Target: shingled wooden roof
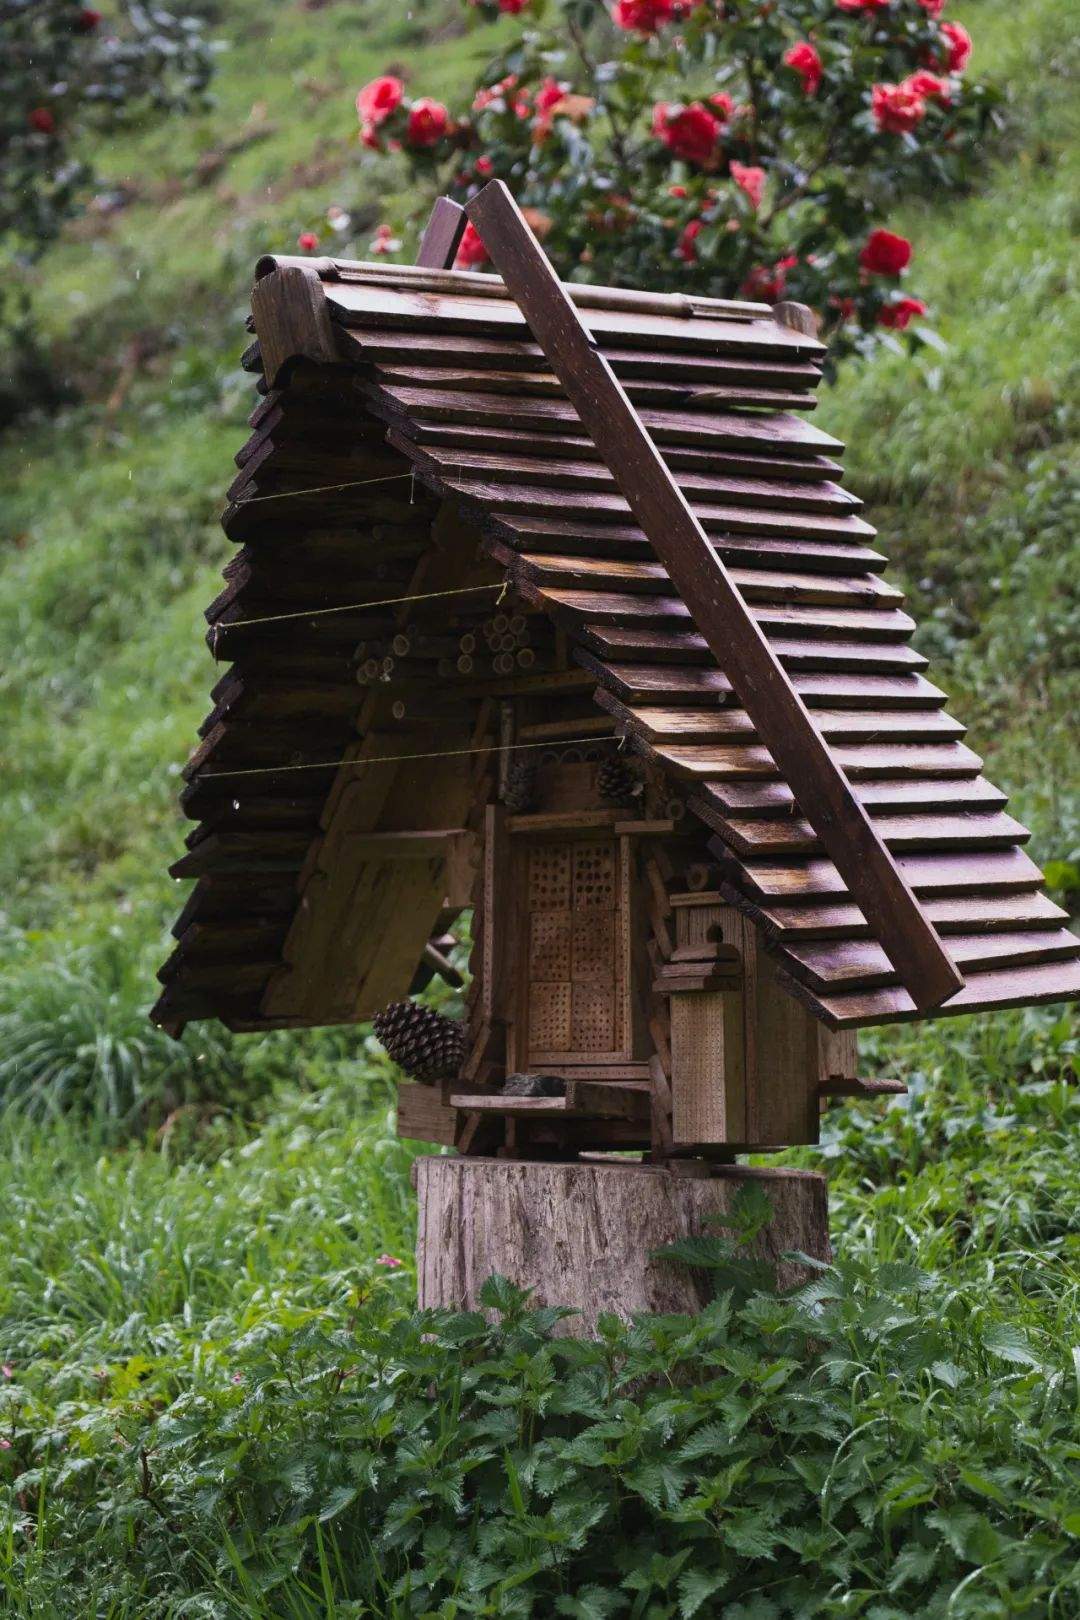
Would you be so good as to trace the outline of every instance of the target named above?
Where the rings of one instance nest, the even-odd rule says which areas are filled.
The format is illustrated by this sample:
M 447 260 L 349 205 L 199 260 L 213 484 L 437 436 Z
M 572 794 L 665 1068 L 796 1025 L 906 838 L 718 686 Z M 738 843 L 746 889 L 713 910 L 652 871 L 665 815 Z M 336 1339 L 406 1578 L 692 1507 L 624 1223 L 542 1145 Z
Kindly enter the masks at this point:
M 918 1016 L 919 1008 L 822 844 L 822 827 L 804 814 L 694 617 L 701 603 L 683 599 L 507 287 L 491 276 L 329 260 L 261 260 L 253 307 L 259 340 L 245 357 L 263 389 L 222 524 L 239 548 L 208 616 L 215 656 L 231 660 L 185 775 L 184 812 L 199 822 L 174 875 L 199 879 L 180 921 L 155 1018 L 170 1027 L 211 1015 L 242 1028 L 345 1019 L 357 1009 L 274 998 L 283 970 L 313 985 L 326 964 L 305 959 L 298 909 L 315 872 L 332 882 L 334 807 L 351 794 L 370 828 L 381 814 L 364 773 L 338 764 L 403 750 L 356 680 L 358 643 L 379 643 L 403 621 L 392 599 L 431 590 L 488 586 L 502 578 L 566 636 L 575 665 L 594 679 L 598 710 L 681 789 L 709 835 L 725 895 L 764 929 L 792 990 L 834 1029 Z M 768 306 L 589 288 L 572 290 L 579 322 L 611 367 L 776 658 L 964 981 L 941 1013 L 1054 1001 L 1080 994 L 1080 948 L 1023 847 L 1028 836 L 989 781 L 910 640 L 915 627 L 838 464 L 844 447 L 810 421 L 824 350 L 814 338 L 779 323 Z M 431 536 L 448 511 L 483 538 L 480 559 L 449 558 Z M 476 727 L 432 715 L 432 748 L 476 745 Z M 362 897 L 354 897 L 351 930 L 337 948 L 370 954 Z M 464 820 L 480 767 L 470 764 L 451 814 Z M 395 792 L 421 794 L 430 765 L 399 781 Z M 407 990 L 399 966 L 378 993 L 387 1001 Z

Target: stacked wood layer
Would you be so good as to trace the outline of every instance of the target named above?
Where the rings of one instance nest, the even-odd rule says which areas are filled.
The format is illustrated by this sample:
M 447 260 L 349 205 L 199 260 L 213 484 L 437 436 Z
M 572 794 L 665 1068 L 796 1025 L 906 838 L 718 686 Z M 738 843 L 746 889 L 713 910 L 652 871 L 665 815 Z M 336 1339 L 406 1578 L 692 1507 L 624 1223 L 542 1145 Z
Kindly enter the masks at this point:
M 716 891 L 764 930 L 787 987 L 833 1029 L 913 1017 L 914 1006 L 694 624 L 693 604 L 681 600 L 517 310 L 494 279 L 319 261 L 336 362 L 297 370 L 259 405 L 224 522 L 241 547 L 210 615 L 216 655 L 233 661 L 189 768 L 184 810 L 202 819 L 175 874 L 201 879 L 183 918 L 159 1018 L 218 1015 L 247 1026 L 282 1020 L 267 997 L 314 842 L 325 837 L 333 770 L 275 775 L 265 766 L 337 758 L 360 747 L 379 714 L 355 679 L 356 644 L 387 633 L 385 608 L 242 629 L 244 619 L 404 594 L 417 588 L 439 507 L 480 538 L 490 567 L 564 635 L 577 666 L 595 680 L 599 709 L 683 793 L 710 836 Z M 820 376 L 821 346 L 762 309 L 587 289 L 578 312 L 622 382 L 757 621 L 966 980 L 942 1013 L 1060 1000 L 1080 993 L 1080 948 L 1022 846 L 1028 836 L 990 782 L 910 641 L 914 627 L 855 499 L 840 483 L 841 444 L 806 420 Z M 216 962 L 243 958 L 243 978 L 214 977 Z M 213 775 L 243 765 L 264 773 L 214 784 Z M 458 672 L 441 683 L 463 697 L 476 681 Z M 296 492 L 346 482 L 354 487 L 305 496 Z M 315 998 L 297 1022 L 321 1022 Z

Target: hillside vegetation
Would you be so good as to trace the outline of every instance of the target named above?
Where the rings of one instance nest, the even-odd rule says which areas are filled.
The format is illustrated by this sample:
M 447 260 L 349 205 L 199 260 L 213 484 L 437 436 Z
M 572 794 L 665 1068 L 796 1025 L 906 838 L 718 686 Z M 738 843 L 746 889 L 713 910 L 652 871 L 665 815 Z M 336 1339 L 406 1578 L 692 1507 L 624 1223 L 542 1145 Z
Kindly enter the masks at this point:
M 637 1424 L 636 1346 L 618 1341 L 619 1378 L 576 1410 L 545 1406 L 552 1375 L 540 1323 L 485 1339 L 474 1324 L 448 1325 L 443 1379 L 417 1331 L 398 1321 L 412 1283 L 376 1257 L 411 1252 L 410 1152 L 393 1138 L 387 1068 L 357 1032 L 237 1039 L 194 1029 L 175 1047 L 144 1020 L 181 894 L 165 875 L 186 830 L 175 808 L 179 775 L 214 678 L 200 618 L 230 550 L 215 522 L 252 395 L 238 364 L 253 261 L 342 205 L 363 223 L 354 251 L 380 219 L 413 229 L 426 204 L 356 146 L 352 93 L 391 65 L 429 92 L 452 95 L 497 31 L 462 32 L 456 0 L 343 0 L 327 4 L 222 0 L 205 7 L 222 42 L 213 110 L 104 147 L 97 165 L 125 206 L 90 214 L 49 259 L 36 293 L 40 325 L 82 401 L 49 420 L 23 422 L 0 442 L 0 1087 L 0 1611 L 21 1617 L 721 1613 L 676 1562 L 620 1596 L 603 1547 L 624 1546 L 714 1572 L 717 1523 L 746 1620 L 787 1613 L 892 1617 L 1080 1617 L 1080 1349 L 1079 1123 L 1075 1023 L 1062 1009 L 888 1032 L 867 1041 L 868 1061 L 908 1081 L 911 1103 L 833 1116 L 826 1144 L 839 1279 L 797 1307 L 742 1302 L 686 1366 L 742 1367 L 743 1429 L 727 1396 L 712 1435 L 667 1481 L 647 1472 L 674 1458 L 643 1421 L 613 1462 L 595 1436 L 571 1455 L 581 1530 L 551 1522 L 553 1463 L 530 1463 L 530 1437 L 558 1447 L 599 1419 Z M 819 421 L 849 444 L 847 466 L 922 621 L 921 641 L 994 780 L 1008 789 L 1059 898 L 1080 895 L 1076 418 L 1080 318 L 1070 237 L 1077 223 L 1077 100 L 1060 6 L 968 0 L 956 10 L 976 39 L 977 65 L 1009 92 L 1009 126 L 978 193 L 943 210 L 926 203 L 894 223 L 912 238 L 942 350 L 852 365 L 820 404 Z M 696 1521 L 685 1505 L 711 1446 L 727 1459 L 726 1506 Z M 770 1428 L 768 1370 L 808 1421 L 805 1456 Z M 520 1393 L 521 1428 L 482 1427 L 503 1381 Z M 483 1506 L 461 1529 L 453 1503 L 474 1466 Z M 795 1528 L 820 1508 L 820 1541 L 799 1543 Z M 602 1496 L 622 1517 L 589 1520 L 588 1502 Z M 431 1590 L 403 1572 L 427 1561 Z M 382 1456 L 383 1483 L 357 1457 Z

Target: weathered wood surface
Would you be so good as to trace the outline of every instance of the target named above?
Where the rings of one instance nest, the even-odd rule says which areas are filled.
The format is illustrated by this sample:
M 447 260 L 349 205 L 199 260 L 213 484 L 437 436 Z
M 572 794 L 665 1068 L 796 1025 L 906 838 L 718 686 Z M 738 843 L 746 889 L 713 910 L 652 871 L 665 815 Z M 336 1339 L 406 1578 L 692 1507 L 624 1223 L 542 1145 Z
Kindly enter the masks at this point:
M 496 1271 L 532 1291 L 535 1304 L 572 1306 L 582 1313 L 563 1324 L 563 1333 L 590 1337 L 600 1313 L 699 1312 L 711 1297 L 708 1275 L 650 1257 L 657 1248 L 683 1237 L 707 1234 L 711 1218 L 728 1212 L 740 1186 L 751 1180 L 762 1186 L 773 1203 L 773 1220 L 755 1242 L 753 1253 L 775 1266 L 782 1288 L 805 1280 L 806 1269 L 779 1256 L 794 1249 L 829 1260 L 826 1184 L 823 1176 L 794 1170 L 723 1166 L 697 1176 L 652 1166 L 589 1162 L 543 1163 L 477 1158 L 423 1157 L 415 1165 L 419 1207 L 417 1261 L 419 1306 L 478 1309 L 481 1286 Z
M 448 197 L 440 195 L 433 207 L 418 249 L 416 263 L 421 269 L 451 269 L 467 224 L 467 217 L 463 208 Z

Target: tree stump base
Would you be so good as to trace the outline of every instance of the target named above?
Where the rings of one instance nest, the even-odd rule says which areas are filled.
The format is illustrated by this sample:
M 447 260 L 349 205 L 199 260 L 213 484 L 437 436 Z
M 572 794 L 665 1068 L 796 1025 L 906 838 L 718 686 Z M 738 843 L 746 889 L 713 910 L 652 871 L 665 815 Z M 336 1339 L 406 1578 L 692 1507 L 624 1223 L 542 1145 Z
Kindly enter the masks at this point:
M 626 1319 L 640 1312 L 697 1313 L 713 1296 L 708 1274 L 649 1256 L 676 1239 L 716 1232 L 709 1219 L 727 1213 L 741 1184 L 751 1179 L 763 1186 L 773 1206 L 773 1218 L 748 1251 L 774 1266 L 781 1289 L 804 1282 L 808 1269 L 778 1257 L 787 1250 L 800 1250 L 821 1261 L 830 1260 L 826 1179 L 815 1173 L 783 1168 L 720 1166 L 674 1161 L 675 1167 L 611 1162 L 543 1162 L 475 1157 L 429 1157 L 414 1161 L 419 1205 L 417 1256 L 419 1306 L 478 1309 L 480 1288 L 493 1272 L 531 1290 L 534 1304 L 570 1306 L 581 1313 L 562 1324 L 560 1332 L 585 1337 L 594 1335 L 599 1314 L 615 1311 Z

